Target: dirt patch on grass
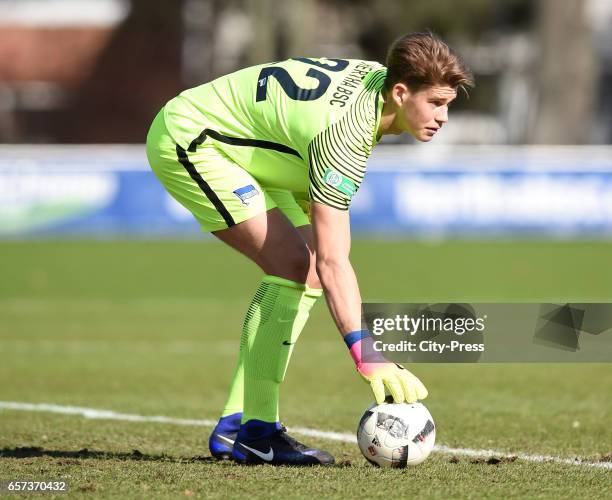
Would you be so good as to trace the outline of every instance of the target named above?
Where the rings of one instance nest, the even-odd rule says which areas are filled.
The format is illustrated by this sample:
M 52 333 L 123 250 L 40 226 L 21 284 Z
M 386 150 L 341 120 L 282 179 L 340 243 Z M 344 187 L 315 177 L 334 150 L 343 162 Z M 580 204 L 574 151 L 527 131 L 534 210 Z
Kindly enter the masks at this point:
M 494 465 L 498 465 L 512 463 L 516 461 L 518 457 L 516 456 L 503 457 L 499 457 L 491 456 L 493 457 L 473 459 L 469 461 L 472 464 L 479 464 Z

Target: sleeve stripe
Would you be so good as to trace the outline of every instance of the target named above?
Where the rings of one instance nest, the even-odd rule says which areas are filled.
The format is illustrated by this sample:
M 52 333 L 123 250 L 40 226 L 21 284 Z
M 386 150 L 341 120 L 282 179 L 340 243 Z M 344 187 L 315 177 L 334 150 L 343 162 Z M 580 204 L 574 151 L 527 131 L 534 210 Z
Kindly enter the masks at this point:
M 339 203 L 332 201 L 329 197 L 325 196 L 321 196 L 316 190 L 312 189 L 311 188 L 310 193 L 311 199 L 322 203 L 329 206 L 342 210 L 348 210 L 349 205 L 347 201 L 343 201 Z
M 308 148 L 310 167 L 309 171 L 310 185 L 310 196 L 314 200 L 342 210 L 347 210 L 352 196 L 339 189 L 324 182 L 325 171 L 329 168 L 334 170 L 354 183 L 357 190 L 365 177 L 366 164 L 373 145 L 373 136 L 377 112 L 376 106 L 378 93 L 384 80 L 386 72 L 383 68 L 377 71 L 365 82 L 364 87 L 354 102 L 341 118 L 316 136 L 310 143 Z
M 363 156 L 350 155 L 350 151 L 342 151 L 336 144 L 325 141 L 320 144 L 318 149 L 319 155 L 325 164 L 329 165 L 333 164 L 337 170 L 346 170 L 345 174 L 350 176 L 355 175 L 359 176 L 365 168 L 367 157 Z M 356 172 L 354 169 L 356 166 Z
M 361 138 L 354 135 L 351 127 L 344 123 L 340 122 L 337 127 L 332 131 L 333 137 L 336 143 L 342 143 L 342 137 L 346 137 L 348 141 L 348 145 L 351 149 L 351 152 L 360 157 L 366 160 L 368 156 L 363 149 L 363 146 L 361 142 Z M 355 147 L 356 144 L 359 147 Z

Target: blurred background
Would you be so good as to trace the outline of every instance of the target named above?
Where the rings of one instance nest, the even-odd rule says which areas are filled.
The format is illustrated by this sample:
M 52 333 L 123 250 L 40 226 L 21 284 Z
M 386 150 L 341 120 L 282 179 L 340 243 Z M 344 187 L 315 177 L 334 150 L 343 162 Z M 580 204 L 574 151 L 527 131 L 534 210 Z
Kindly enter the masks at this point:
M 0 238 L 59 235 L 199 235 L 195 220 L 164 193 L 147 167 L 143 146 L 149 124 L 161 106 L 180 91 L 245 66 L 296 56 L 362 58 L 384 62 L 387 47 L 397 37 L 411 31 L 433 30 L 460 53 L 474 72 L 477 86 L 453 105 L 449 124 L 431 145 L 416 144 L 409 136 L 386 136 L 371 158 L 366 182 L 356 197 L 352 211 L 354 231 L 361 234 L 382 233 L 404 236 L 541 235 L 556 237 L 610 237 L 612 229 L 612 97 L 612 0 L 599 0 L 441 0 L 283 0 L 0 0 Z

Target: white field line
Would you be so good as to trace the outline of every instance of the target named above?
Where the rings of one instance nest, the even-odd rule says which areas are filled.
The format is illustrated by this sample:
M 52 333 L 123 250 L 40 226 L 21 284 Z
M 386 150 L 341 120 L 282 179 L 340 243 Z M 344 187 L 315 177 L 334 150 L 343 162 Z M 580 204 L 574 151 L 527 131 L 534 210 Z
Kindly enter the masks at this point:
M 0 401 L 0 410 L 11 410 L 54 413 L 80 416 L 90 419 L 116 420 L 134 422 L 147 422 L 188 426 L 196 426 L 211 427 L 215 425 L 217 421 L 204 419 L 185 419 L 162 416 L 149 416 L 119 413 L 111 410 L 103 410 L 91 408 L 40 403 L 41 404 L 4 401 Z M 612 462 L 591 462 L 578 459 L 574 459 L 545 455 L 534 455 L 523 453 L 510 453 L 494 450 L 459 448 L 454 448 L 443 445 L 436 445 L 434 451 L 439 453 L 472 457 L 477 458 L 487 458 L 491 457 L 504 458 L 515 458 L 526 461 L 543 463 L 548 462 L 567 465 L 577 465 L 607 469 L 612 469 Z M 292 427 L 291 431 L 297 434 L 316 438 L 349 443 L 356 443 L 356 438 L 354 434 L 319 430 L 306 428 Z

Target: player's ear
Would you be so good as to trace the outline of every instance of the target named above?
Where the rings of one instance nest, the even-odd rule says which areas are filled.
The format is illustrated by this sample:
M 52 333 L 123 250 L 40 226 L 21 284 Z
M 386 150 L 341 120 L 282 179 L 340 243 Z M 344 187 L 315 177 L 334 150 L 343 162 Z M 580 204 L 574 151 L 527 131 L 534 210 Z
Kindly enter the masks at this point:
M 408 88 L 405 84 L 398 82 L 392 87 L 391 92 L 391 97 L 398 107 L 402 107 L 402 106 L 409 96 L 410 92 Z

